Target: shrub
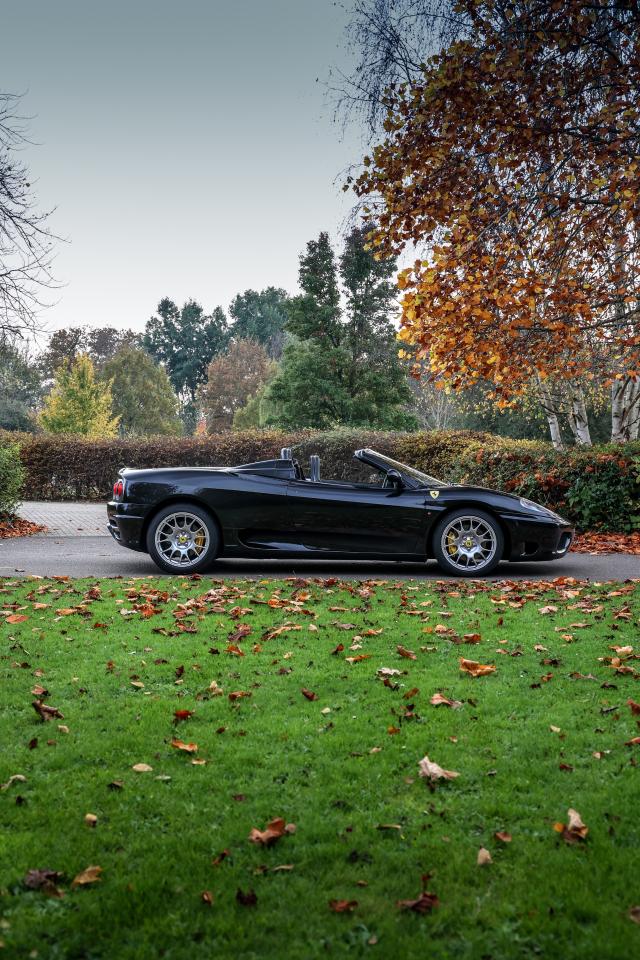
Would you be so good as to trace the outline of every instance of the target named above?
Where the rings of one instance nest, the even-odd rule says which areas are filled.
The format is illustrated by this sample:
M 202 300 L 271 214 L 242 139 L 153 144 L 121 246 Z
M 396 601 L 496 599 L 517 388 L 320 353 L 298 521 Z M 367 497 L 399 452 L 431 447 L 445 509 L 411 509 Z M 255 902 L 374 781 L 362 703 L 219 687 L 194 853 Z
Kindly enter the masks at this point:
M 14 514 L 20 500 L 26 473 L 20 458 L 20 448 L 18 444 L 14 443 L 0 446 L 0 516 L 10 516 Z
M 26 495 L 33 499 L 106 499 L 120 467 L 199 466 L 226 466 L 274 457 L 283 446 L 293 447 L 295 456 L 304 464 L 312 452 L 321 455 L 323 477 L 347 480 L 355 476 L 353 450 L 368 446 L 448 482 L 492 487 L 530 498 L 548 506 L 572 520 L 579 528 L 622 532 L 640 529 L 640 443 L 592 448 L 574 448 L 560 453 L 543 441 L 514 440 L 479 432 L 463 431 L 404 433 L 349 431 L 293 433 L 253 430 L 193 438 L 162 437 L 120 440 L 90 440 L 74 437 L 0 433 L 0 445 L 19 441 L 26 474 Z

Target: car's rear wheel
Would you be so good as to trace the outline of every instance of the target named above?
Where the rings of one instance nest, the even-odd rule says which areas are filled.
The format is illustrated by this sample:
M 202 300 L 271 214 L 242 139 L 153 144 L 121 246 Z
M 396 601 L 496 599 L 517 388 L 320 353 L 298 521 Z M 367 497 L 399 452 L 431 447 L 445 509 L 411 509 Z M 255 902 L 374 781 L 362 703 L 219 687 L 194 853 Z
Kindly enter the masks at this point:
M 470 508 L 458 510 L 448 514 L 440 520 L 434 531 L 433 540 L 433 553 L 441 569 L 446 572 L 459 576 L 469 577 L 489 574 L 497 567 L 503 555 L 504 545 L 504 537 L 498 522 L 490 515 L 482 511 Z
M 174 503 L 158 512 L 153 518 L 148 528 L 146 541 L 149 554 L 156 564 L 166 572 L 177 574 L 197 573 L 206 570 L 217 556 L 220 548 L 220 536 L 216 523 L 207 511 L 192 503 Z

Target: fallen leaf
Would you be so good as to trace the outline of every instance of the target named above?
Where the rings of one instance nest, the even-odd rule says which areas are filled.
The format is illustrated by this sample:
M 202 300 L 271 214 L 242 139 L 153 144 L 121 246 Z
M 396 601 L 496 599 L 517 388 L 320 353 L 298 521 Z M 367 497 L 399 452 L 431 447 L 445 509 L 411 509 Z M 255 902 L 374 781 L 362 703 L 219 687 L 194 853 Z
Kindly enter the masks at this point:
M 98 822 L 98 818 L 95 814 L 91 813 L 86 813 L 84 819 L 86 824 L 91 827 L 95 827 Z
M 495 665 L 484 665 L 474 661 L 468 660 L 464 658 L 460 658 L 459 661 L 460 669 L 464 672 L 474 677 L 490 674 L 496 671 Z
M 72 882 L 72 888 L 91 884 L 99 880 L 103 867 L 95 865 L 91 865 L 76 876 Z
M 257 905 L 257 894 L 252 889 L 244 893 L 239 887 L 236 893 L 236 901 L 241 905 L 245 907 L 252 907 Z
M 571 807 L 568 811 L 568 824 L 558 823 L 554 823 L 554 830 L 562 835 L 562 838 L 569 844 L 573 844 L 585 840 L 588 833 L 588 827 L 583 823 L 579 813 Z
M 490 852 L 486 848 L 482 847 L 478 850 L 477 859 L 477 865 L 482 866 L 492 863 L 492 858 Z
M 187 743 L 179 739 L 174 738 L 171 742 L 171 746 L 176 749 L 192 754 L 198 752 L 198 744 L 191 742 Z
M 55 718 L 60 719 L 64 719 L 64 716 L 59 709 L 46 704 L 39 700 L 35 700 L 32 705 L 35 710 L 44 722 Z
M 313 701 L 318 700 L 317 694 L 306 688 L 302 688 L 301 691 L 302 695 L 308 700 Z
M 55 885 L 65 876 L 62 872 L 46 869 L 34 869 L 28 871 L 24 878 L 24 884 L 29 889 L 40 890 L 47 895 L 61 899 L 65 894 Z
M 186 721 L 190 719 L 193 715 L 193 711 L 186 709 L 181 709 L 174 712 L 174 721 L 177 725 L 177 723 Z
M 397 645 L 396 649 L 397 649 L 398 654 L 402 657 L 413 660 L 416 660 L 417 658 L 416 654 L 412 651 L 408 649 L 401 645 Z
M 134 765 L 133 764 L 132 769 L 136 772 L 142 773 L 145 772 L 151 772 L 153 768 L 149 765 L 145 763 L 138 763 Z
M 252 696 L 251 692 L 243 691 L 235 691 L 230 693 L 229 693 L 228 697 L 231 702 L 234 702 L 239 699 L 244 698 L 250 697 Z
M 640 715 L 640 704 L 631 699 L 627 699 L 627 704 L 630 708 L 632 715 Z
M 512 835 L 505 831 L 498 831 L 494 833 L 494 837 L 501 842 L 506 843 L 510 843 L 512 840 Z
M 19 774 L 15 774 L 10 776 L 8 780 L 4 783 L 0 784 L 0 791 L 4 791 L 8 789 L 13 783 L 18 782 L 26 782 L 27 778 L 23 775 Z
M 446 706 L 456 710 L 463 705 L 462 701 L 452 700 L 439 693 L 435 693 L 430 699 L 430 703 L 434 706 Z
M 430 760 L 428 756 L 424 756 L 419 763 L 419 775 L 434 782 L 440 779 L 452 780 L 456 778 L 460 775 L 458 772 L 446 770 Z
M 640 905 L 637 905 L 630 908 L 628 915 L 630 920 L 635 923 L 640 925 Z
M 9 624 L 17 624 L 28 620 L 28 616 L 23 614 L 13 614 L 6 617 L 5 622 Z
M 397 906 L 403 910 L 409 910 L 421 914 L 425 914 L 430 912 L 435 908 L 439 907 L 440 903 L 439 899 L 436 894 L 429 892 L 425 888 L 430 878 L 429 873 L 422 876 L 422 884 L 423 888 L 419 897 L 413 900 L 410 899 L 397 901 Z
M 250 842 L 265 846 L 271 846 L 284 835 L 294 833 L 296 829 L 295 824 L 287 824 L 283 818 L 273 818 L 262 831 L 256 828 L 252 828 L 248 838 Z
M 206 890 L 201 893 L 201 899 L 204 904 L 208 906 L 213 906 L 214 896 L 210 891 Z
M 338 899 L 333 899 L 329 901 L 329 906 L 332 911 L 338 913 L 346 913 L 353 912 L 358 906 L 358 901 L 354 900 Z

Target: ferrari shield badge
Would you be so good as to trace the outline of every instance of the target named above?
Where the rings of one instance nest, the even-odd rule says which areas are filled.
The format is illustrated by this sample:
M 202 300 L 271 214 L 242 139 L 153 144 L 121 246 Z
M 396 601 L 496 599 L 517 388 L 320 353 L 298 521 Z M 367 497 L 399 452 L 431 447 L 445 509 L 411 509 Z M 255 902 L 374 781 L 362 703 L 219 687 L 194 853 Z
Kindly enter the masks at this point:
M 439 490 L 430 490 L 430 494 L 433 499 L 434 499 L 438 498 L 439 494 Z

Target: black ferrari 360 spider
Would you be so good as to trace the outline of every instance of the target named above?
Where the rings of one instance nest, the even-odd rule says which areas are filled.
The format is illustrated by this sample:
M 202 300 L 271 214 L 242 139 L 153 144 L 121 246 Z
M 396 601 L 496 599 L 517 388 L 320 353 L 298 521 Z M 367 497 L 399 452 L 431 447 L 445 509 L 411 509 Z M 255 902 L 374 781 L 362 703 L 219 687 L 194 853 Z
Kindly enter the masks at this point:
M 567 553 L 573 536 L 572 525 L 548 509 L 521 497 L 477 487 L 447 484 L 367 448 L 355 453 L 363 482 L 321 480 L 319 456 L 311 456 L 308 477 L 290 449 L 282 449 L 280 458 L 226 468 L 198 468 L 122 469 L 113 489 L 113 498 L 108 505 L 108 526 L 113 538 L 123 546 L 148 553 L 162 570 L 176 574 L 206 571 L 217 557 L 292 558 L 424 561 L 434 557 L 445 573 L 466 576 L 491 573 L 501 560 L 520 561 L 553 560 Z

